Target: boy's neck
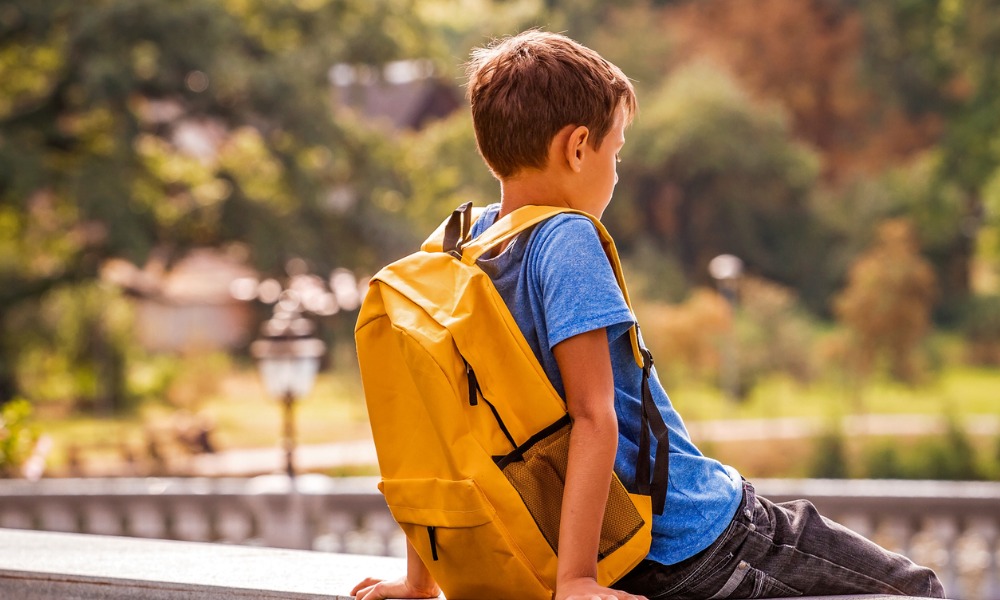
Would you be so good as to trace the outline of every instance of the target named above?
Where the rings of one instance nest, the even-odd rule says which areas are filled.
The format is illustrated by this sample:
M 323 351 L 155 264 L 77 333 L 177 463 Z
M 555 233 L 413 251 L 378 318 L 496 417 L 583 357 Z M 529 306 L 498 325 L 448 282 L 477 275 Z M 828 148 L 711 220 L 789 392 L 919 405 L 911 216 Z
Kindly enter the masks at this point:
M 501 181 L 501 205 L 498 218 L 502 217 L 523 206 L 534 205 L 569 207 L 565 186 L 561 185 L 558 177 L 554 177 L 549 169 L 523 171 L 512 177 Z

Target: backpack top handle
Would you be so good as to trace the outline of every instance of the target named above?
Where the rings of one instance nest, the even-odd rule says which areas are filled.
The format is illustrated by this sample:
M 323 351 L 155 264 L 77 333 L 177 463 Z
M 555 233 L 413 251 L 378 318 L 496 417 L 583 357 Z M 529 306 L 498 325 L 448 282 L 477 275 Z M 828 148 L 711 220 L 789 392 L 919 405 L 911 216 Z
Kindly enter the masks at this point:
M 445 225 L 442 246 L 443 251 L 457 258 L 462 259 L 462 247 L 468 240 L 473 220 L 472 209 L 472 202 L 466 202 L 455 209 Z

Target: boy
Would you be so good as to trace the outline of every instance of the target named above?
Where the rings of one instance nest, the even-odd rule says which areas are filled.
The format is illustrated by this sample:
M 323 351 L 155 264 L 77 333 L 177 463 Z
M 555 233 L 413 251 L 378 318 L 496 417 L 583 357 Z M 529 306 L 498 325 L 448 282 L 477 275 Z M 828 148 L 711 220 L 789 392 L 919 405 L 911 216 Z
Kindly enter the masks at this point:
M 665 513 L 653 517 L 653 541 L 646 559 L 609 589 L 596 584 L 597 546 L 612 470 L 628 489 L 635 486 L 641 370 L 635 364 L 627 331 L 634 322 L 591 221 L 580 215 L 562 214 L 541 223 L 479 262 L 495 284 L 556 390 L 565 398 L 573 424 L 562 509 L 556 599 L 737 598 L 876 593 L 940 597 L 944 593 L 934 574 L 821 517 L 807 501 L 775 505 L 758 496 L 734 469 L 703 456 L 691 442 L 685 428 L 658 380 L 652 386 L 654 398 L 670 431 L 670 480 Z M 637 110 L 633 87 L 620 70 L 591 50 L 563 36 L 532 30 L 475 51 L 470 66 L 469 95 L 479 151 L 501 185 L 501 203 L 488 207 L 471 231 L 476 236 L 499 218 L 525 205 L 565 206 L 600 217 L 608 205 L 617 180 L 616 167 L 626 128 Z M 352 591 L 359 600 L 436 597 L 440 590 L 412 548 L 408 548 L 407 576 L 390 583 L 367 578 Z

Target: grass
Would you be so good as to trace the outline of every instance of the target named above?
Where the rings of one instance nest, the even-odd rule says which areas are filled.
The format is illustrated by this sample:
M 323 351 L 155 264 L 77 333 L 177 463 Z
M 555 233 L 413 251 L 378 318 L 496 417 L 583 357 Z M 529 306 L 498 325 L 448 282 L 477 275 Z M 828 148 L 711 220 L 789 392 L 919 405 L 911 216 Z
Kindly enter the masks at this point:
M 64 415 L 42 410 L 33 422 L 38 431 L 50 437 L 54 443 L 48 462 L 56 473 L 67 466 L 73 445 L 85 452 L 86 463 L 120 461 L 126 449 L 139 456 L 146 455 L 151 436 L 158 440 L 162 452 L 179 452 L 183 449 L 175 440 L 175 433 L 187 424 L 201 421 L 211 424 L 211 439 L 216 448 L 221 450 L 279 446 L 283 430 L 282 403 L 267 396 L 256 372 L 247 368 L 236 368 L 220 376 L 213 392 L 195 401 L 185 403 L 183 410 L 166 401 L 149 400 L 131 414 L 104 418 L 78 414 Z M 314 444 L 363 439 L 370 435 L 360 382 L 356 372 L 321 373 L 311 393 L 295 402 L 294 411 L 296 437 L 298 444 Z
M 686 420 L 739 419 L 793 417 L 830 417 L 853 413 L 870 414 L 973 415 L 979 414 L 1000 415 L 1000 369 L 954 367 L 943 372 L 936 378 L 921 386 L 909 386 L 885 380 L 873 380 L 856 393 L 844 385 L 828 381 L 804 385 L 784 376 L 771 377 L 760 382 L 745 401 L 735 403 L 727 400 L 715 387 L 708 384 L 692 382 L 667 387 L 672 400 Z
M 960 416 L 1000 414 L 1000 370 L 952 367 L 919 388 L 886 381 L 871 381 L 858 393 L 829 380 L 804 386 L 787 377 L 772 377 L 760 382 L 744 402 L 729 402 L 716 387 L 708 383 L 692 381 L 666 384 L 672 400 L 687 422 L 722 419 L 754 419 L 787 417 L 830 418 L 854 413 L 947 415 Z M 150 434 L 169 441 L 185 419 L 202 418 L 212 423 L 212 439 L 218 449 L 276 447 L 282 441 L 282 403 L 266 396 L 257 373 L 250 366 L 230 365 L 221 376 L 216 375 L 212 386 L 195 387 L 204 393 L 183 403 L 184 409 L 179 411 L 177 402 L 147 401 L 131 415 L 103 418 L 81 415 L 51 415 L 41 411 L 33 421 L 39 430 L 52 438 L 54 444 L 49 463 L 57 474 L 67 463 L 72 444 L 86 449 L 86 460 L 121 461 L 124 447 L 143 457 Z M 355 369 L 321 373 L 311 394 L 295 403 L 296 433 L 299 444 L 314 444 L 363 439 L 370 437 L 360 380 Z M 813 440 L 771 440 L 767 444 L 705 443 L 701 449 L 753 476 L 805 476 L 802 458 L 813 452 Z M 179 445 L 162 444 L 164 451 L 181 452 Z M 901 448 L 909 442 L 900 439 Z

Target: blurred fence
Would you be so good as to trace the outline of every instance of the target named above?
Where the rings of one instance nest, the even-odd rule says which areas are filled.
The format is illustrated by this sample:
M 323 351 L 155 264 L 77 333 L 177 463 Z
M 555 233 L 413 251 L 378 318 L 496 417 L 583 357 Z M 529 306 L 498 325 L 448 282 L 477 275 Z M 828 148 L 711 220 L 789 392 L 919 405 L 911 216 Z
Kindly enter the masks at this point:
M 404 555 L 404 542 L 371 478 L 336 479 L 315 475 L 298 477 L 293 487 L 287 478 L 275 476 L 244 478 L 51 479 L 34 482 L 15 480 L 0 481 L 0 528 L 30 529 L 310 549 L 323 551 L 400 556 Z M 935 569 L 944 581 L 950 597 L 965 600 L 1000 600 L 1000 577 L 997 554 L 1000 543 L 1000 483 L 968 482 L 837 480 L 755 480 L 759 494 L 777 502 L 804 497 L 814 502 L 822 513 L 889 547 Z

